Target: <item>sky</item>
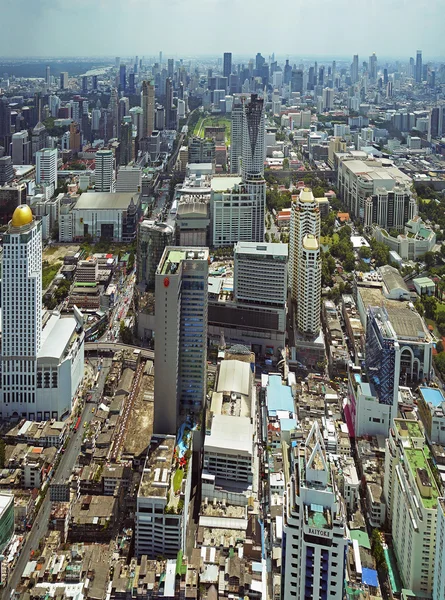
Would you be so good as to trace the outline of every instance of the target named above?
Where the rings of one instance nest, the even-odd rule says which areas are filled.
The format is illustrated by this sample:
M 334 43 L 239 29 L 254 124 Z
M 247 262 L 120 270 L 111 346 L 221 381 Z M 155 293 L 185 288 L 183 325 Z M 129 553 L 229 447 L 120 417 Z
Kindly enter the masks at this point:
M 362 2 L 349 0 L 210 0 L 0 0 L 1 29 L 0 42 L 0 57 L 22 56 L 154 56 L 162 49 L 164 57 L 206 55 L 231 51 L 236 55 L 253 56 L 259 51 L 266 57 L 273 52 L 277 55 L 347 57 L 357 53 L 365 58 L 374 51 L 380 57 L 408 58 L 421 48 L 425 60 L 445 57 L 445 38 L 443 31 L 445 0 L 369 0 Z

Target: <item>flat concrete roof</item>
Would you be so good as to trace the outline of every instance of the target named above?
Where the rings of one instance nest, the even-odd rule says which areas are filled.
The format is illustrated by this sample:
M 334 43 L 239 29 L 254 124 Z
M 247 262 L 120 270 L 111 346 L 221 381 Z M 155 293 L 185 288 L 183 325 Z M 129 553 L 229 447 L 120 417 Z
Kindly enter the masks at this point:
M 389 319 L 398 337 L 407 339 L 421 340 L 424 338 L 430 338 L 429 334 L 426 332 L 422 318 L 415 312 L 408 308 L 402 307 L 398 308 L 388 307 L 387 311 Z
M 132 198 L 134 198 L 134 202 L 137 206 L 139 202 L 139 193 L 119 193 L 97 192 L 86 192 L 81 194 L 81 195 L 77 201 L 74 208 L 80 210 L 124 210 L 128 208 Z
M 228 454 L 240 454 L 252 456 L 253 452 L 253 427 L 249 417 L 236 417 L 228 415 L 214 415 L 212 420 L 211 435 L 205 435 L 204 451 L 211 452 L 218 452 L 222 450 Z
M 211 178 L 211 188 L 213 191 L 222 192 L 232 188 L 236 185 L 239 185 L 243 179 L 239 176 L 235 175 L 230 176 L 215 176 Z
M 248 242 L 240 241 L 236 243 L 234 250 L 234 254 L 268 255 L 272 257 L 277 256 L 288 256 L 288 244 L 280 243 L 266 243 Z

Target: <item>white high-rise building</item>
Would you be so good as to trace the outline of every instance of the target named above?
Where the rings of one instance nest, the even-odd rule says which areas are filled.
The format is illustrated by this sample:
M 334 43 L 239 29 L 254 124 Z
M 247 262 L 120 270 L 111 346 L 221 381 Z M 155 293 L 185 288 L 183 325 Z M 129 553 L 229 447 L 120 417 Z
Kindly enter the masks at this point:
M 116 183 L 116 193 L 125 192 L 131 192 L 133 193 L 140 192 L 142 187 L 142 169 L 137 166 L 121 166 L 118 171 Z
M 320 319 L 321 285 L 321 263 L 320 250 L 318 238 L 310 234 L 303 237 L 302 249 L 299 259 L 299 266 L 297 270 L 297 286 L 298 290 L 297 309 L 297 325 L 300 332 L 306 335 L 314 336 L 319 333 L 321 324 Z
M 114 163 L 115 165 L 114 155 L 112 150 L 100 150 L 96 152 L 95 163 L 95 192 L 115 192 L 115 176 Z
M 206 392 L 206 361 L 208 310 L 208 248 L 167 247 L 164 251 L 155 276 L 155 299 L 156 305 L 155 328 L 155 350 L 157 358 L 157 373 L 155 381 L 154 398 L 155 409 L 154 420 L 154 432 L 162 434 L 176 434 L 178 427 L 187 416 L 201 414 Z
M 432 596 L 434 579 L 438 582 L 439 578 L 435 570 L 436 534 L 442 531 L 436 532 L 439 490 L 431 466 L 431 458 L 422 428 L 418 421 L 399 419 L 394 419 L 386 445 L 385 468 L 385 480 L 384 487 L 392 533 L 393 546 L 404 588 L 412 590 L 417 596 L 425 598 L 438 598 L 442 596 Z M 443 541 L 438 537 L 439 549 Z M 444 559 L 438 555 L 438 563 Z M 443 571 L 441 577 L 443 582 Z
M 234 295 L 236 301 L 254 304 L 284 307 L 287 299 L 287 271 L 288 245 L 279 243 L 268 243 L 260 244 L 252 242 L 238 242 L 234 249 Z
M 28 131 L 24 130 L 12 135 L 12 150 L 11 154 L 13 165 L 26 165 L 30 164 L 30 142 L 28 138 Z
M 94 108 L 92 111 L 92 131 L 96 131 L 95 132 L 99 131 L 100 126 L 101 110 L 98 108 Z
M 3 238 L 2 281 L 2 301 L 1 324 L 2 328 L 0 414 L 1 419 L 24 418 L 32 420 L 60 419 L 71 411 L 72 399 L 83 379 L 84 363 L 83 333 L 82 328 L 83 318 L 78 310 L 75 317 L 61 317 L 59 313 L 53 312 L 42 331 L 42 242 L 41 221 L 36 221 L 28 205 L 20 205 L 14 212 L 7 231 Z
M 58 117 L 58 112 L 61 104 L 60 99 L 57 95 L 53 94 L 52 93 L 49 97 L 49 105 L 50 113 L 52 117 Z
M 349 543 L 344 503 L 338 491 L 327 455 L 322 435 L 317 421 L 315 421 L 304 445 L 300 445 L 293 449 L 291 459 L 294 463 L 294 467 L 286 480 L 288 481 L 284 497 L 283 536 L 282 597 L 288 600 L 294 598 L 301 600 L 308 598 L 343 600 L 344 596 L 345 566 L 345 554 Z
M 302 252 L 303 246 L 303 240 L 306 235 L 314 235 L 319 241 L 320 235 L 320 215 L 319 204 L 314 197 L 311 188 L 304 188 L 300 193 L 299 197 L 292 203 L 290 228 L 289 251 L 289 283 L 293 301 L 297 303 L 298 297 L 298 277 L 299 257 Z
M 333 107 L 334 91 L 332 88 L 324 88 L 323 91 L 323 106 L 326 111 L 332 110 Z
M 445 498 L 439 498 L 438 501 L 437 520 L 436 543 L 434 569 L 433 600 L 445 600 Z
M 53 192 L 57 185 L 57 169 L 58 153 L 57 149 L 45 148 L 36 152 L 36 184 L 45 184 L 49 186 L 53 186 Z

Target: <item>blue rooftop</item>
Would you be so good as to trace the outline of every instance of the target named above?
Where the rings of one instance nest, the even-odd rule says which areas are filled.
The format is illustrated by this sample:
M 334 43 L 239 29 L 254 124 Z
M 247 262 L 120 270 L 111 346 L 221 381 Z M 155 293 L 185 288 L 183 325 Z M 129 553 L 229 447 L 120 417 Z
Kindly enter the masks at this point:
M 282 380 L 280 375 L 270 375 L 267 387 L 267 403 L 269 415 L 276 416 L 277 411 L 286 411 L 294 413 L 294 403 L 290 387 L 282 384 Z
M 378 579 L 377 572 L 376 570 L 363 567 L 362 572 L 362 582 L 367 585 L 370 586 L 378 588 Z
M 420 390 L 422 396 L 425 402 L 432 405 L 436 407 L 442 404 L 445 400 L 442 392 L 438 389 L 427 387 L 421 387 Z
M 297 421 L 296 419 L 288 418 L 283 418 L 285 419 L 280 419 L 280 426 L 282 431 L 291 431 L 297 428 Z

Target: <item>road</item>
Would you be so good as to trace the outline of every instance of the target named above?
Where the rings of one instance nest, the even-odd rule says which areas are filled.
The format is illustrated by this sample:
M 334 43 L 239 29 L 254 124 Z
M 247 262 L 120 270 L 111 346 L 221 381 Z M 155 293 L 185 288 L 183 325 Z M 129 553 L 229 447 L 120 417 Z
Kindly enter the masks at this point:
M 51 508 L 49 488 L 38 513 L 31 530 L 27 535 L 18 560 L 11 576 L 1 595 L 2 600 L 9 600 L 12 589 L 16 589 L 23 571 L 30 557 L 31 552 L 38 548 L 40 539 L 45 536 L 48 528 L 48 524 Z M 76 463 L 82 441 L 84 429 L 84 423 L 89 423 L 93 416 L 92 410 L 93 406 L 93 402 L 85 404 L 82 414 L 82 425 L 77 432 L 72 433 L 53 479 L 54 483 L 61 483 L 69 477 Z M 92 393 L 92 400 L 97 403 L 102 395 L 106 377 L 111 366 L 111 359 L 104 359 L 97 386 Z

